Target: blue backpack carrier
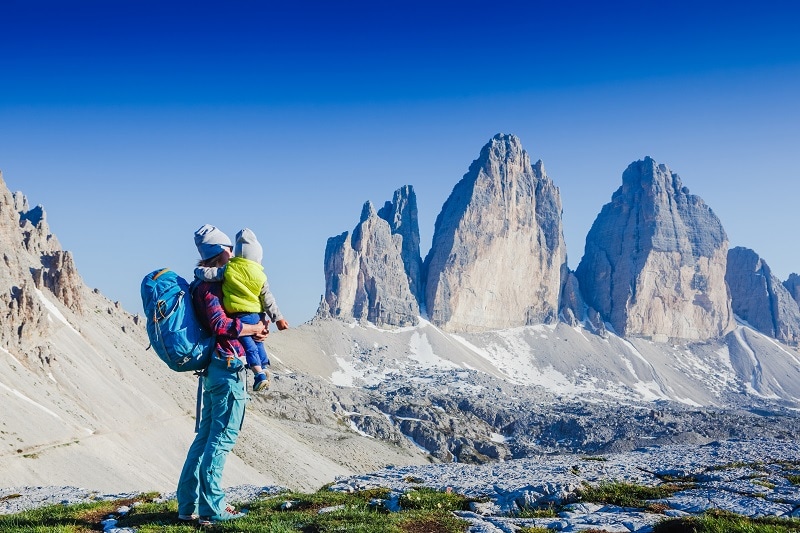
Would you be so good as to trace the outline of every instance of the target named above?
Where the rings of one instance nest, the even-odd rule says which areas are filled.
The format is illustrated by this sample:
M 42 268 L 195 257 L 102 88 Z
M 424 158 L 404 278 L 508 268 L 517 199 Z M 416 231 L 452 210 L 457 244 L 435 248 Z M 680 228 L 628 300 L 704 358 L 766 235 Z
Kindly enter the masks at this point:
M 196 317 L 192 302 L 191 291 L 193 287 L 188 284 L 186 280 L 174 272 L 166 268 L 153 271 L 144 278 L 141 285 L 141 294 L 145 316 L 147 320 L 146 328 L 151 345 L 157 354 L 172 370 L 180 372 L 195 371 L 202 371 L 208 366 L 215 346 L 215 337 L 203 329 Z

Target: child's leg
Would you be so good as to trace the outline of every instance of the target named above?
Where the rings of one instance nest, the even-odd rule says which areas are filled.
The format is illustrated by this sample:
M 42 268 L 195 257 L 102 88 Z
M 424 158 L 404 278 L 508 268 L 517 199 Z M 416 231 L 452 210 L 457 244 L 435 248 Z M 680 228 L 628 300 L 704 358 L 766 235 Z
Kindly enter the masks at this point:
M 249 336 L 240 338 L 245 350 L 246 360 L 254 375 L 253 391 L 262 391 L 268 389 L 270 382 L 269 378 L 263 368 L 265 364 L 262 353 L 266 353 L 262 342 L 256 342 L 252 337 Z M 258 324 L 262 317 L 256 313 L 248 313 L 239 315 L 240 320 L 244 323 L 249 324 Z
M 262 342 L 257 342 L 260 364 L 263 367 L 269 366 L 270 364 L 267 352 Z M 267 317 L 263 314 L 258 317 L 263 320 Z
M 244 347 L 247 364 L 252 368 L 261 365 L 261 356 L 260 351 L 263 350 L 263 346 L 259 349 L 262 343 L 255 341 L 250 335 L 238 338 Z M 256 313 L 243 313 L 236 316 L 245 324 L 257 324 L 260 320 L 260 315 Z
M 240 337 L 239 339 L 243 346 L 245 351 L 245 355 L 248 366 L 252 367 L 261 363 L 260 354 L 258 347 L 260 343 L 256 343 L 249 335 L 245 337 Z
M 270 364 L 268 356 L 263 344 L 263 342 L 258 342 L 256 343 L 258 351 L 259 363 L 262 367 L 267 366 Z

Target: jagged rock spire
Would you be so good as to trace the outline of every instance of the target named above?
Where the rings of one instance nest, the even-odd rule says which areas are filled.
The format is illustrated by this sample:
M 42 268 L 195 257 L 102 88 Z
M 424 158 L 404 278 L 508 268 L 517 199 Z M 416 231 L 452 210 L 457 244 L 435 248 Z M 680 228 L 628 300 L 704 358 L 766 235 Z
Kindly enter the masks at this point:
M 78 273 L 71 253 L 63 250 L 47 224 L 46 213 L 42 206 L 30 207 L 27 198 L 20 192 L 12 193 L 7 187 L 0 172 L 0 259 L 4 265 L 0 272 L 0 309 L 5 309 L 0 314 L 0 345 L 17 348 L 36 350 L 51 327 L 41 302 L 36 296 L 36 290 L 49 291 L 68 308 L 79 313 L 83 310 L 82 290 L 84 285 Z
M 753 250 L 742 247 L 736 247 L 728 251 L 726 281 L 730 289 L 733 312 L 759 331 L 788 344 L 797 345 L 800 340 L 800 308 L 789 291 L 771 271 L 767 263 Z
M 420 282 L 419 234 L 415 193 L 412 186 L 406 186 L 395 192 L 393 200 L 376 212 L 371 202 L 365 202 L 360 221 L 351 234 L 347 233 L 328 239 L 325 255 L 326 291 L 320 309 L 320 313 L 343 319 L 366 320 L 375 324 L 399 326 L 417 324 L 419 315 L 418 295 Z
M 547 176 L 541 160 L 532 166 L 529 156 L 515 135 L 498 134 L 489 141 L 446 201 L 436 221 L 432 247 L 425 261 L 427 283 L 425 297 L 428 315 L 432 322 L 450 331 L 474 331 L 505 328 L 557 320 L 560 287 L 566 272 L 566 253 L 561 222 L 561 203 L 559 191 Z

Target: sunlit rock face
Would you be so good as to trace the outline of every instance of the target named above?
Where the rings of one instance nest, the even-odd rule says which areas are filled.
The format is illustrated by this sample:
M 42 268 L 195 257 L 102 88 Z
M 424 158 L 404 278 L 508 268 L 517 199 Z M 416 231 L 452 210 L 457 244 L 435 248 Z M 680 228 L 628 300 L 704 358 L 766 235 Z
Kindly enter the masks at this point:
M 783 284 L 789 292 L 794 300 L 800 305 L 800 277 L 797 273 L 793 273 L 789 275 L 787 280 L 783 282 Z
M 720 221 L 702 199 L 689 193 L 677 174 L 649 157 L 631 164 L 624 172 L 622 185 L 602 209 L 587 236 L 584 256 L 575 272 L 587 304 L 597 310 L 619 335 L 652 337 L 656 340 L 676 339 L 701 340 L 718 337 L 731 330 L 734 324 L 729 295 L 725 281 L 728 241 Z
M 772 272 L 766 262 L 753 250 L 742 247 L 736 247 L 728 251 L 728 259 L 726 279 L 732 296 L 732 308 L 734 313 L 753 327 L 763 333 L 788 344 L 797 345 L 800 340 L 800 308 L 789 291 Z
M 464 177 L 454 188 L 437 218 L 431 249 L 425 261 L 426 273 L 425 299 L 429 320 L 447 331 L 479 331 L 557 321 L 560 292 L 566 272 L 566 250 L 562 230 L 560 193 L 546 173 L 541 161 L 532 165 L 517 136 L 498 134 L 485 146 Z
M 318 314 L 343 319 L 365 320 L 377 325 L 403 326 L 417 324 L 420 312 L 418 298 L 420 284 L 421 260 L 419 250 L 419 234 L 416 201 L 413 188 L 407 186 L 396 191 L 392 201 L 386 203 L 380 211 L 376 211 L 370 202 L 365 203 L 359 222 L 351 234 L 347 232 L 328 240 L 325 255 L 325 269 L 326 291 Z

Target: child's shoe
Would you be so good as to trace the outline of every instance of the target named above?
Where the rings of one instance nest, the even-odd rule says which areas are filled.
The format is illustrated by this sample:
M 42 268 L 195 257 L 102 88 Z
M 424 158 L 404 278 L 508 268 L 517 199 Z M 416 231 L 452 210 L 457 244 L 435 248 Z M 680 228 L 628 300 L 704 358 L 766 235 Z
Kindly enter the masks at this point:
M 259 373 L 255 374 L 253 387 L 253 391 L 263 391 L 268 389 L 270 385 L 270 377 L 268 371 L 264 371 Z

